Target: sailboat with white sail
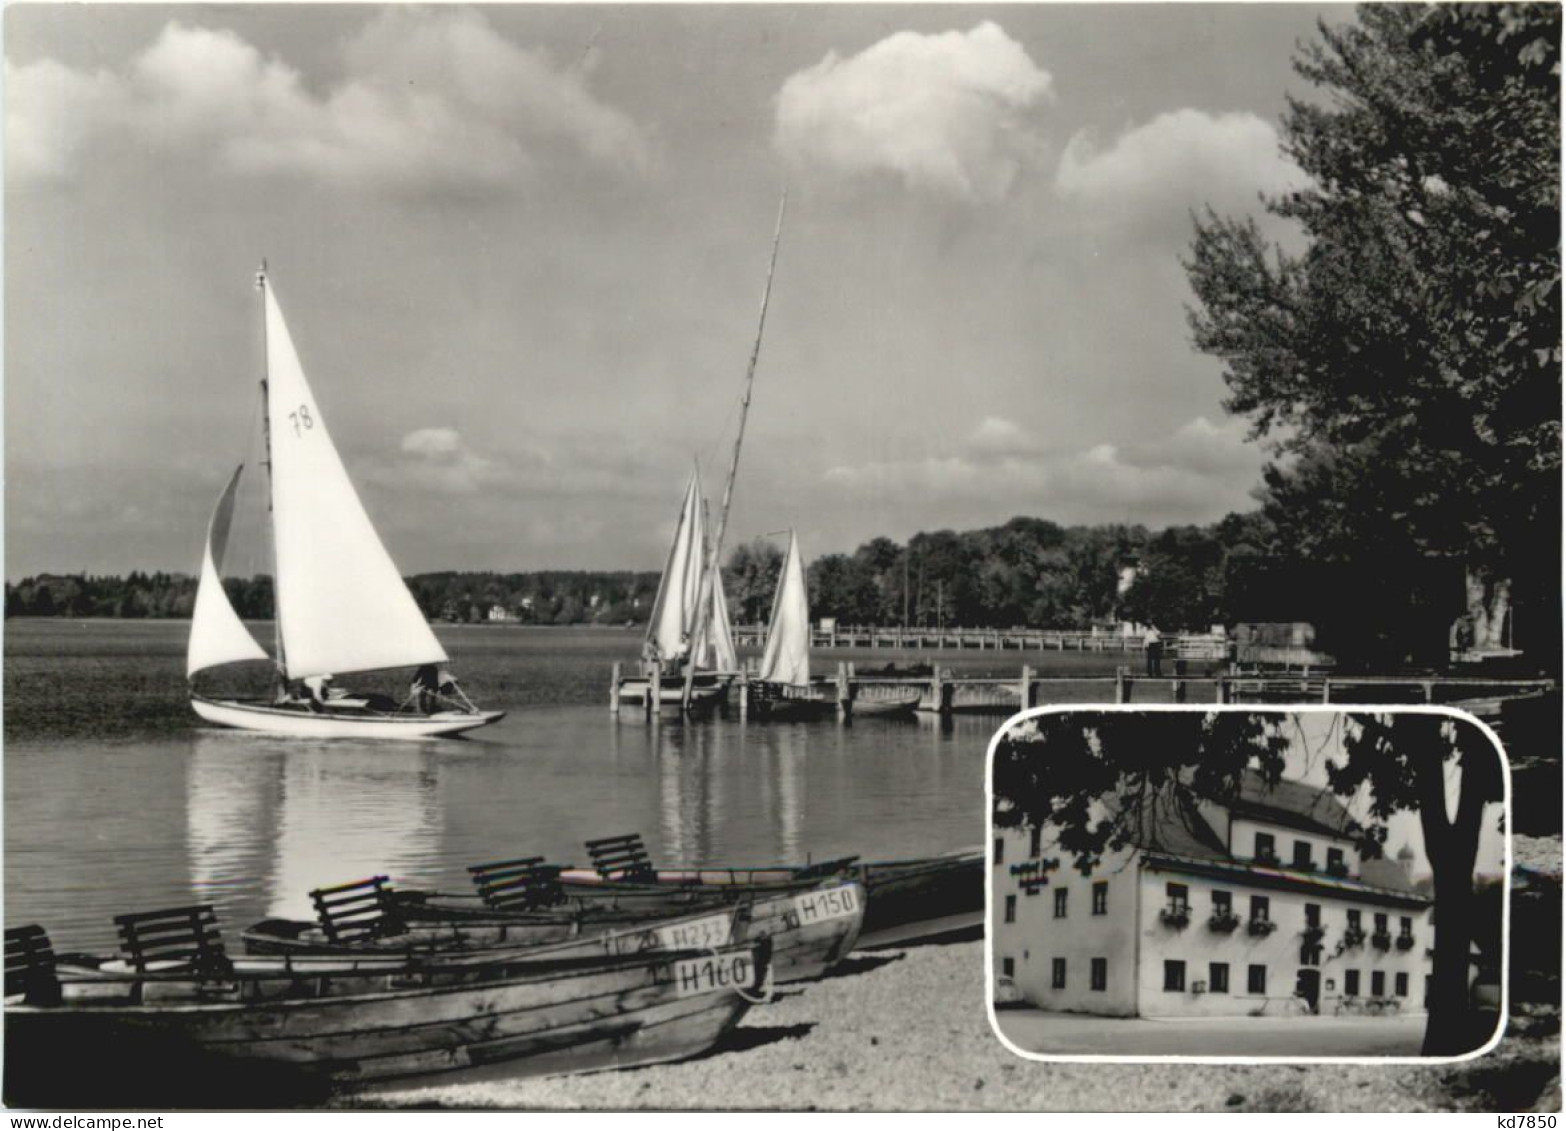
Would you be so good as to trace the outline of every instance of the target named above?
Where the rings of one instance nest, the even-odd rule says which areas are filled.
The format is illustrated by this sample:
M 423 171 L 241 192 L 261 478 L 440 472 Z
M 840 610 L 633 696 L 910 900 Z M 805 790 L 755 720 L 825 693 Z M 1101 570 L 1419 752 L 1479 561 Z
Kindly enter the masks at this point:
M 206 721 L 225 726 L 294 736 L 327 737 L 422 738 L 458 733 L 498 721 L 503 712 L 477 710 L 442 667 L 448 659 L 372 525 L 339 457 L 305 374 L 263 265 L 256 282 L 262 294 L 265 356 L 262 390 L 275 578 L 275 655 L 269 656 L 240 619 L 222 586 L 221 569 L 243 465 L 235 472 L 219 499 L 209 526 L 186 657 L 193 709 Z M 221 699 L 195 691 L 196 674 L 225 664 L 269 659 L 277 666 L 279 692 L 269 700 Z M 336 674 L 418 668 L 405 698 L 343 692 L 331 686 Z
M 811 626 L 805 573 L 796 532 L 790 529 L 789 543 L 779 576 L 762 661 L 751 692 L 758 718 L 775 720 L 817 718 L 837 712 L 837 701 L 826 685 L 812 682 L 810 672 Z M 855 697 L 851 712 L 856 716 L 879 716 L 911 714 L 917 709 L 920 694 L 907 688 L 865 688 L 866 694 Z
M 733 450 L 715 531 L 709 543 L 705 530 L 705 504 L 700 491 L 699 476 L 692 475 L 655 603 L 642 658 L 642 673 L 639 677 L 615 681 L 615 707 L 631 702 L 647 706 L 655 697 L 660 707 L 677 703 L 687 714 L 721 700 L 739 672 L 723 590 L 720 560 L 754 383 L 787 202 L 786 190 L 780 202 L 755 341 L 748 363 Z
M 721 575 L 705 588 L 702 575 L 708 564 L 705 505 L 698 468 L 689 481 L 649 621 L 643 648 L 643 664 L 659 666 L 663 676 L 657 689 L 660 706 L 678 707 L 683 702 L 686 666 L 696 667 L 691 696 L 699 707 L 721 699 L 738 670 Z M 652 680 L 646 676 L 621 681 L 617 693 L 623 704 L 644 704 L 652 691 Z M 709 608 L 705 617 L 698 615 L 704 589 Z

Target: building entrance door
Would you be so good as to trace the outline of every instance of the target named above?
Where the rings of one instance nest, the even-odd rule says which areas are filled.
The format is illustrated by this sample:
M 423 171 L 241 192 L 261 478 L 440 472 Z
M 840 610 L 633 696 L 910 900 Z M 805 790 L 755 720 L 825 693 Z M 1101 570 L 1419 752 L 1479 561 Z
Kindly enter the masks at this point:
M 1296 996 L 1303 998 L 1307 1003 L 1311 1013 L 1319 1013 L 1320 987 L 1320 971 L 1315 969 L 1299 969 L 1297 977 Z

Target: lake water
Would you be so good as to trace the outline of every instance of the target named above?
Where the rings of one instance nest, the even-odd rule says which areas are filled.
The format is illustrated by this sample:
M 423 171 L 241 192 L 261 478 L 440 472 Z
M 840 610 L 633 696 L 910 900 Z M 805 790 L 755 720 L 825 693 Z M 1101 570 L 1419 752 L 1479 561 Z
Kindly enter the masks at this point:
M 185 622 L 18 620 L 5 625 L 5 919 L 11 925 L 40 922 L 65 949 L 113 948 L 112 915 L 210 901 L 230 935 L 265 915 L 308 916 L 311 888 L 385 873 L 402 885 L 466 891 L 466 865 L 530 854 L 566 863 L 584 860 L 583 839 L 639 831 L 659 864 L 764 864 L 859 854 L 868 859 L 922 855 L 984 843 L 984 752 L 1000 717 L 774 724 L 722 720 L 649 726 L 635 713 L 616 718 L 607 710 L 610 664 L 636 657 L 639 633 L 593 629 L 439 627 L 454 670 L 481 707 L 507 709 L 509 717 L 464 739 L 409 743 L 283 740 L 206 727 L 189 709 L 183 672 Z M 1022 656 L 972 653 L 921 655 L 962 671 L 1015 675 Z M 1112 671 L 1115 658 L 1074 655 L 1054 661 L 1089 675 Z M 884 651 L 857 657 L 881 665 L 895 657 Z M 822 671 L 855 653 L 822 655 Z M 1103 695 L 1099 684 L 1072 696 Z

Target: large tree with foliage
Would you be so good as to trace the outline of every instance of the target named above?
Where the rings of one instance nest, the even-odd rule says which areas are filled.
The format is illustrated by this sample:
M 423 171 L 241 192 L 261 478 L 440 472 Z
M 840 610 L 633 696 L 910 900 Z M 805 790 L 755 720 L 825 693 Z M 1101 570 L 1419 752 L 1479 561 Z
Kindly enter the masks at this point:
M 1248 768 L 1274 786 L 1285 775 L 1290 749 L 1305 745 L 1295 715 L 1223 711 L 1203 713 L 1073 712 L 1047 714 L 1017 725 L 997 745 L 993 769 L 996 826 L 1050 829 L 1049 850 L 1062 852 L 1065 864 L 1090 872 L 1105 852 L 1146 847 L 1146 831 L 1172 821 L 1190 822 L 1200 801 L 1222 803 L 1237 797 Z M 1394 715 L 1359 714 L 1342 716 L 1341 756 L 1327 759 L 1327 789 L 1351 797 L 1365 787 L 1371 802 L 1362 822 L 1349 829 L 1366 857 L 1378 856 L 1386 839 L 1385 819 L 1402 810 L 1418 812 L 1434 884 L 1438 925 L 1424 1053 L 1449 1056 L 1477 1047 L 1468 1000 L 1469 945 L 1473 930 L 1473 875 L 1485 807 L 1503 798 L 1499 753 L 1478 727 L 1438 715 L 1403 713 Z M 1448 809 L 1448 786 L 1456 790 L 1456 807 Z M 1046 861 L 1046 870 L 1063 866 L 1058 858 Z
M 1561 404 L 1559 6 L 1552 4 L 1364 5 L 1350 26 L 1323 26 L 1296 60 L 1296 71 L 1321 91 L 1317 98 L 1291 100 L 1282 121 L 1282 149 L 1309 178 L 1308 187 L 1265 202 L 1269 212 L 1297 224 L 1304 241 L 1299 252 L 1269 245 L 1254 222 L 1209 214 L 1200 220 L 1186 266 L 1198 303 L 1189 316 L 1197 347 L 1224 360 L 1230 411 L 1250 417 L 1254 436 L 1272 441 L 1280 458 L 1267 472 L 1264 501 L 1284 548 L 1318 559 L 1369 562 L 1386 569 L 1420 556 L 1453 556 L 1469 569 L 1468 606 L 1476 645 L 1498 645 L 1514 593 L 1530 604 L 1543 640 L 1556 639 Z

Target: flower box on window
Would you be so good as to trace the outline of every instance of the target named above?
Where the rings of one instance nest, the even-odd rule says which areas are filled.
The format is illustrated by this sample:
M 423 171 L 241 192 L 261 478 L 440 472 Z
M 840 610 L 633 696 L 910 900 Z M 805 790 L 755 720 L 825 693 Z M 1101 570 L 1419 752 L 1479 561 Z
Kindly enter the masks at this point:
M 1185 928 L 1190 922 L 1189 905 L 1175 901 L 1162 909 L 1160 916 L 1161 920 L 1165 925 L 1177 928 Z
M 1371 937 L 1371 944 L 1377 949 L 1385 951 L 1390 949 L 1392 944 L 1392 938 L 1389 932 L 1376 932 Z
M 1223 933 L 1231 933 L 1238 928 L 1240 921 L 1237 916 L 1229 912 L 1215 912 L 1209 917 L 1208 926 L 1213 931 Z
M 1254 936 L 1264 937 L 1276 930 L 1276 924 L 1269 919 L 1261 918 L 1252 918 L 1248 924 L 1248 933 Z

